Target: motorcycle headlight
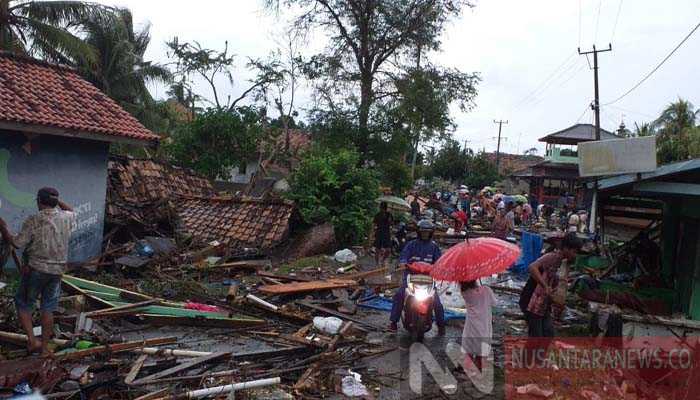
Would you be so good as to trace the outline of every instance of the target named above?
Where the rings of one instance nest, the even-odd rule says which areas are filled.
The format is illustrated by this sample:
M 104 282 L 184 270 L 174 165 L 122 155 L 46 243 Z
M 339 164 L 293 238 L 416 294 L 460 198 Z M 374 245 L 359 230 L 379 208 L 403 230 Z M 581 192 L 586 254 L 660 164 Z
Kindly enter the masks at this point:
M 425 286 L 418 286 L 414 291 L 414 295 L 417 301 L 423 301 L 427 299 L 431 296 L 431 291 L 429 287 Z

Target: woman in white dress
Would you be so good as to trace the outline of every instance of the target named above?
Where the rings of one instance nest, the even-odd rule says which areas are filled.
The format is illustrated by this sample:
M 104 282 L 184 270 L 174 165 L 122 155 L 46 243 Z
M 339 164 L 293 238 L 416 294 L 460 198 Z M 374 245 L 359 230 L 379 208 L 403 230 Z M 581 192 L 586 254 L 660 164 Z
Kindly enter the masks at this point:
M 486 359 L 491 355 L 492 325 L 492 307 L 496 304 L 496 299 L 492 290 L 487 286 L 482 286 L 476 281 L 461 282 L 461 289 L 466 307 L 466 318 L 462 338 L 462 349 L 466 354 L 464 370 L 469 374 L 470 368 L 469 359 L 473 360 L 473 364 L 482 369 L 484 359 Z

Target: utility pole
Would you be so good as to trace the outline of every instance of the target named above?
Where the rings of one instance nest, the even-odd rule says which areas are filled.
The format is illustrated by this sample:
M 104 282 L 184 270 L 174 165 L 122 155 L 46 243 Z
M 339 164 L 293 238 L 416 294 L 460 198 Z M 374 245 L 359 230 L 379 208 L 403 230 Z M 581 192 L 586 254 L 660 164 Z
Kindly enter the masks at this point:
M 498 124 L 499 126 L 497 143 L 496 160 L 496 169 L 500 172 L 499 168 L 500 164 L 500 151 L 501 137 L 502 127 L 503 123 L 508 124 L 508 120 L 505 121 L 501 120 L 498 121 L 494 120 L 494 123 Z
M 591 108 L 594 110 L 595 118 L 595 138 L 598 142 L 601 138 L 600 115 L 599 89 L 598 70 L 598 53 L 607 52 L 613 50 L 610 43 L 608 49 L 597 50 L 594 44 L 591 51 L 583 52 L 578 48 L 579 55 L 593 54 L 594 62 L 593 71 L 594 69 L 594 101 Z M 594 234 L 596 230 L 596 221 L 599 213 L 598 194 L 598 181 L 596 178 L 595 183 L 595 189 L 592 202 L 589 224 L 589 231 Z
M 581 52 L 580 47 L 578 50 L 579 55 L 593 54 L 593 58 L 594 62 L 593 64 L 594 76 L 594 101 L 592 105 L 592 109 L 594 110 L 595 118 L 595 138 L 598 142 L 601 138 L 600 115 L 599 89 L 598 70 L 598 53 L 607 52 L 613 50 L 612 49 L 611 43 L 607 49 L 597 50 L 594 44 L 591 51 Z

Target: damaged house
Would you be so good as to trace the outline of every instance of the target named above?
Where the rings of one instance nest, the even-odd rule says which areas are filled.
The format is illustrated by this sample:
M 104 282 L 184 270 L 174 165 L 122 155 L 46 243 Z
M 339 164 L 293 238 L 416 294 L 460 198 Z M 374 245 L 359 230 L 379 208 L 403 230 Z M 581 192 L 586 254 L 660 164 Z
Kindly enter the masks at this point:
M 0 52 L 0 211 L 11 230 L 17 233 L 26 218 L 37 211 L 35 197 L 38 189 L 45 186 L 56 187 L 65 201 L 73 206 L 78 215 L 78 226 L 71 239 L 69 260 L 81 262 L 101 253 L 107 179 L 107 166 L 110 143 L 126 143 L 146 146 L 157 145 L 159 137 L 151 132 L 107 96 L 71 69 L 16 55 Z
M 212 184 L 206 179 L 193 171 L 149 160 L 111 157 L 109 165 L 109 179 L 107 215 L 107 223 L 109 227 L 129 226 L 129 231 L 140 230 L 142 234 L 163 234 L 161 227 L 167 225 L 181 233 L 203 243 L 218 241 L 234 251 L 249 248 L 265 251 L 273 248 L 288 237 L 295 208 L 293 202 L 272 196 L 257 198 L 242 195 L 234 196 L 217 196 Z

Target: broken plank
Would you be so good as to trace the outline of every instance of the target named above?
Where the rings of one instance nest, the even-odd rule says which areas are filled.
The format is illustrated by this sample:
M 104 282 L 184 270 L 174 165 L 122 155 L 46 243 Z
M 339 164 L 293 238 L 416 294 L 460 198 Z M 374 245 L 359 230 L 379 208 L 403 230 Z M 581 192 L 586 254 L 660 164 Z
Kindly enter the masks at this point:
M 173 344 L 177 342 L 177 337 L 164 337 L 162 338 L 147 339 L 145 340 L 128 342 L 97 346 L 83 350 L 73 351 L 55 354 L 55 358 L 63 360 L 79 359 L 88 356 L 101 353 L 113 353 L 132 350 L 148 346 L 155 346 L 169 344 Z
M 124 384 L 131 385 L 140 371 L 142 367 L 148 356 L 147 354 L 141 354 L 138 358 L 134 363 L 131 368 L 124 380 Z
M 359 325 L 377 330 L 382 332 L 386 332 L 386 328 L 370 323 L 340 312 L 321 306 L 305 301 L 296 301 L 297 304 L 331 315 L 335 316 L 342 319 L 353 322 Z M 359 329 L 366 330 L 360 327 L 356 327 Z
M 154 392 L 149 393 L 142 396 L 140 396 L 133 400 L 154 400 L 160 398 L 167 393 L 171 389 L 167 388 L 163 388 L 158 390 Z
M 202 364 L 221 359 L 227 358 L 231 356 L 231 352 L 219 352 L 206 356 L 195 358 L 176 366 L 145 377 L 132 382 L 132 385 L 140 385 L 149 384 L 151 381 L 175 374 L 195 367 Z
M 220 264 L 216 264 L 209 266 L 205 266 L 201 269 L 209 270 L 216 269 L 246 269 L 255 270 L 264 268 L 268 268 L 272 266 L 270 259 L 264 259 L 262 260 L 248 260 L 229 262 Z
M 350 274 L 343 277 L 346 279 L 350 279 L 357 280 L 365 278 L 372 276 L 383 274 L 390 272 L 396 272 L 403 271 L 406 267 L 400 267 L 390 270 L 389 267 L 380 268 L 368 271 L 360 272 L 354 274 Z
M 299 276 L 281 275 L 266 271 L 259 271 L 255 274 L 261 277 L 265 277 L 274 279 L 279 280 L 288 281 L 303 282 L 307 282 L 311 281 L 311 279 L 300 277 Z
M 259 287 L 259 291 L 269 294 L 277 295 L 282 294 L 292 294 L 299 293 L 322 290 L 327 290 L 341 288 L 352 287 L 357 285 L 357 282 L 353 280 L 330 279 L 325 281 L 319 281 L 299 282 L 277 285 L 266 285 Z
M 137 314 L 136 316 L 142 318 L 148 322 L 158 326 L 166 326 L 170 325 L 183 326 L 208 327 L 213 328 L 240 328 L 258 326 L 268 324 L 265 320 L 249 318 L 231 318 L 221 317 L 217 315 L 208 318 L 200 315 L 196 316 L 180 316 L 153 314 Z

